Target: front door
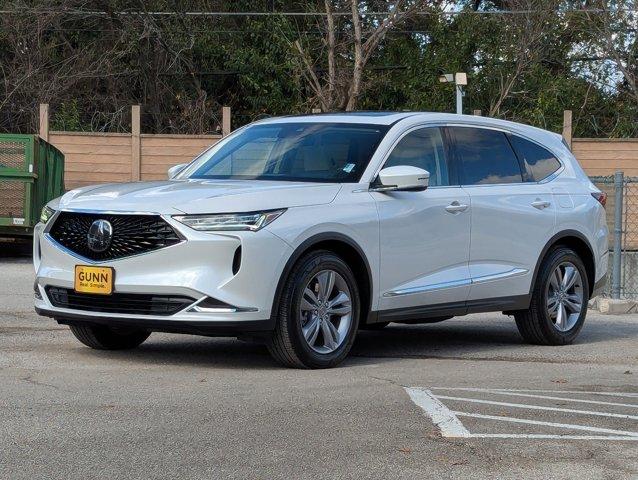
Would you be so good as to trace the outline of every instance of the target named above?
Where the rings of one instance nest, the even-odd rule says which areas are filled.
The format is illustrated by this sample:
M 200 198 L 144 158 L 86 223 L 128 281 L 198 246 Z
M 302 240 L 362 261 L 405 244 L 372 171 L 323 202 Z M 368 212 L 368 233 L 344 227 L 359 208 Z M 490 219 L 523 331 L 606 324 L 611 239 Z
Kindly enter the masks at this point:
M 458 184 L 456 173 L 448 161 L 448 154 L 441 129 L 434 127 L 420 127 L 407 133 L 397 144 L 386 161 L 384 167 L 407 165 L 423 168 L 430 173 L 430 185 L 427 190 L 418 192 L 377 192 L 372 194 L 377 203 L 380 222 L 380 310 L 396 310 L 397 316 L 403 312 L 417 316 L 443 305 L 457 308 L 459 314 L 463 311 L 470 287 L 469 260 L 471 210 L 469 196 Z

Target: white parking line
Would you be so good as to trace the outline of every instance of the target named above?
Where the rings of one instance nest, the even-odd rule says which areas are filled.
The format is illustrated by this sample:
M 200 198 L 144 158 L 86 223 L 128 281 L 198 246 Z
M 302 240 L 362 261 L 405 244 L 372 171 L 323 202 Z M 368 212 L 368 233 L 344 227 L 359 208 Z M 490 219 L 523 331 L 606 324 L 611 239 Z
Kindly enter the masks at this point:
M 460 412 L 451 412 L 456 416 L 477 418 L 515 423 L 536 425 L 575 430 L 580 430 L 624 436 L 630 436 L 635 437 L 638 441 L 638 432 L 602 428 L 576 424 L 570 424 L 533 420 L 513 418 L 514 417 L 487 415 L 483 414 Z
M 638 441 L 638 432 L 604 428 L 586 425 L 551 422 L 536 420 L 522 419 L 505 416 L 499 416 L 465 412 L 454 412 L 444 405 L 439 399 L 447 399 L 520 408 L 530 408 L 536 410 L 545 410 L 623 418 L 638 419 L 636 416 L 566 409 L 480 400 L 461 397 L 452 397 L 440 395 L 434 395 L 429 389 L 414 387 L 403 387 L 413 402 L 422 409 L 425 413 L 440 430 L 443 437 L 452 438 L 483 438 L 506 439 L 547 439 L 582 440 L 627 441 Z M 504 422 L 533 425 L 598 433 L 605 433 L 609 435 L 586 435 L 531 433 L 527 434 L 509 433 L 471 433 L 462 423 L 458 417 L 467 417 Z M 500 391 L 511 391 L 504 389 L 465 389 L 465 391 L 479 391 L 487 393 L 494 393 Z M 461 388 L 455 388 L 435 387 L 439 390 L 461 390 Z M 536 390 L 517 390 L 517 392 L 531 392 Z
M 638 416 L 594 411 L 570 409 L 566 408 L 554 407 L 535 405 L 522 404 L 470 398 L 450 396 L 440 395 L 435 395 L 439 399 L 450 400 L 492 405 L 503 406 L 514 408 L 549 411 L 579 414 L 617 418 L 636 420 L 638 420 Z
M 552 390 L 530 389 L 517 389 L 495 388 L 474 388 L 475 391 L 490 392 L 494 391 L 513 392 L 540 393 L 576 394 L 598 395 L 605 396 L 623 397 L 634 398 L 638 398 L 638 393 L 614 392 L 587 391 L 571 390 Z M 430 390 L 464 390 L 468 387 L 429 387 Z
M 440 390 L 461 391 L 484 393 L 488 393 L 497 395 L 514 396 L 563 401 L 570 402 L 594 404 L 599 405 L 614 406 L 632 408 L 638 408 L 638 404 L 628 404 L 624 403 L 608 402 L 593 400 L 552 396 L 531 394 L 501 390 L 492 390 L 476 388 L 458 388 L 442 389 Z
M 638 437 L 626 436 L 599 436 L 593 435 L 591 436 L 583 435 L 535 434 L 471 434 L 469 438 L 485 438 L 508 439 L 550 439 L 573 440 L 593 440 L 616 441 L 638 441 Z
M 449 437 L 466 437 L 470 435 L 469 431 L 467 430 L 453 413 L 433 396 L 430 391 L 417 388 L 404 387 L 406 391 L 414 403 L 425 411 L 432 421 L 440 430 L 443 435 Z

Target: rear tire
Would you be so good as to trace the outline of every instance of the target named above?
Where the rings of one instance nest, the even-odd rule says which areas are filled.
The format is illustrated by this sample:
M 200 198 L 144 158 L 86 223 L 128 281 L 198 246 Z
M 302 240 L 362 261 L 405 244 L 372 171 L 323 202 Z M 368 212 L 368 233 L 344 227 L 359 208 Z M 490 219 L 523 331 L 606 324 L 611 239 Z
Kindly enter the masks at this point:
M 352 346 L 358 327 L 360 312 L 360 299 L 358 287 L 353 272 L 343 259 L 330 251 L 318 250 L 304 255 L 295 265 L 285 281 L 280 298 L 275 329 L 267 344 L 269 352 L 283 366 L 297 368 L 328 368 L 336 366 L 346 357 Z
M 550 251 L 541 264 L 533 290 L 529 309 L 520 311 L 514 313 L 516 323 L 521 336 L 529 343 L 541 345 L 563 345 L 572 343 L 582 329 L 586 316 L 589 297 L 589 288 L 588 279 L 584 265 L 579 256 L 571 249 L 563 246 L 559 246 Z
M 124 329 L 113 329 L 106 326 L 98 325 L 70 325 L 71 333 L 82 343 L 91 348 L 101 350 L 122 350 L 135 348 L 144 342 L 150 336 L 150 332 L 142 330 Z

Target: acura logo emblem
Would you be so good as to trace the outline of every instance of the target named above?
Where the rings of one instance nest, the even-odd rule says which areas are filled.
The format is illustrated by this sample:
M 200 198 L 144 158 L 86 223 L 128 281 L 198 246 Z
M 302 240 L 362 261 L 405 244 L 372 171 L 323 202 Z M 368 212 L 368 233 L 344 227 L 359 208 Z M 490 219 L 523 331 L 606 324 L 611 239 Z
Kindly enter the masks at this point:
M 110 246 L 113 234 L 113 227 L 108 221 L 100 219 L 93 222 L 89 229 L 87 236 L 87 243 L 89 248 L 93 251 L 98 253 L 103 252 Z

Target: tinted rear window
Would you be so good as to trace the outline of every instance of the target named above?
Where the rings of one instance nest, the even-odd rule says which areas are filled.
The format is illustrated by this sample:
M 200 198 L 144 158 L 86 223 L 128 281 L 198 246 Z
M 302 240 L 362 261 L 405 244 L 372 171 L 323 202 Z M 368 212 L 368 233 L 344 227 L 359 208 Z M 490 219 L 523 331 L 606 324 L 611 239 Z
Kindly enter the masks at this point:
M 546 178 L 558 170 L 561 165 L 554 155 L 544 148 L 532 142 L 512 134 L 509 139 L 517 154 L 523 163 L 526 173 L 525 181 L 537 182 Z
M 478 128 L 460 127 L 451 127 L 450 129 L 455 140 L 456 152 L 461 166 L 462 184 L 469 185 L 515 183 L 522 182 L 521 168 L 517 158 L 505 134 L 498 131 Z

